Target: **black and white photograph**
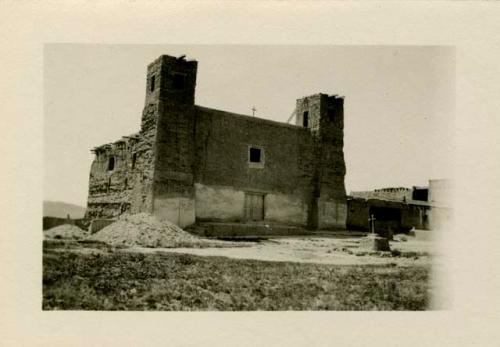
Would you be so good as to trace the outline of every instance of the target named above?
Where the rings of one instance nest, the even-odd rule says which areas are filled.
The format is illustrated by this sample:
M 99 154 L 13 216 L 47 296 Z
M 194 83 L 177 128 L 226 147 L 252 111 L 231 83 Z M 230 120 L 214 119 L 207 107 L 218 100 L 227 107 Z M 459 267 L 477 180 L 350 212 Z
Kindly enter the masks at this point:
M 162 46 L 46 44 L 44 72 L 44 125 L 43 310 L 57 310 L 278 311 L 289 310 L 429 310 L 438 309 L 436 275 L 442 262 L 436 234 L 444 235 L 452 226 L 453 154 L 454 51 L 452 47 L 348 46 L 166 45 Z
M 500 278 L 498 270 L 500 237 L 500 143 L 499 139 L 500 9 L 498 1 L 480 1 L 195 0 L 191 1 L 77 0 L 22 1 L 0 0 L 0 129 L 0 203 L 0 346 L 429 346 L 499 346 Z

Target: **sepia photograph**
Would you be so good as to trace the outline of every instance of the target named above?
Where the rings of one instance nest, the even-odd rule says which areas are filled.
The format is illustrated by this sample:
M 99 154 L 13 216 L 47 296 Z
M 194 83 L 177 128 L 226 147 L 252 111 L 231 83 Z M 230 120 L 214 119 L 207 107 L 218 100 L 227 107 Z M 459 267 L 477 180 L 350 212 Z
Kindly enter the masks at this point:
M 500 278 L 498 270 L 500 235 L 500 162 L 498 77 L 500 73 L 500 6 L 495 1 L 359 1 L 219 0 L 117 1 L 53 0 L 48 2 L 0 0 L 1 77 L 0 86 L 1 129 L 0 212 L 0 346 L 386 346 L 499 346 Z
M 443 283 L 445 255 L 439 244 L 453 229 L 455 64 L 455 49 L 450 46 L 232 45 L 124 45 L 120 44 L 44 44 L 43 187 L 43 310 L 144 311 L 412 311 L 451 309 Z

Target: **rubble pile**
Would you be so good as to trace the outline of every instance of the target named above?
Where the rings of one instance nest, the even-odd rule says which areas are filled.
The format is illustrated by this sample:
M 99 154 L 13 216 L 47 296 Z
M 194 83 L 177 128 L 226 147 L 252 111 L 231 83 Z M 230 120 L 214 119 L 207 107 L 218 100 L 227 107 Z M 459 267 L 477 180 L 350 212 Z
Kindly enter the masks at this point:
M 192 235 L 182 229 L 176 225 L 168 221 L 161 221 L 149 214 L 145 213 L 140 213 L 129 215 L 123 215 L 116 221 L 87 238 L 89 240 L 99 241 L 104 242 L 113 246 L 136 246 L 158 248 L 195 247 L 209 247 L 222 242 L 213 240 L 205 240 Z
M 44 239 L 56 239 L 77 240 L 83 239 L 88 236 L 88 232 L 74 225 L 68 224 L 64 224 L 44 231 Z

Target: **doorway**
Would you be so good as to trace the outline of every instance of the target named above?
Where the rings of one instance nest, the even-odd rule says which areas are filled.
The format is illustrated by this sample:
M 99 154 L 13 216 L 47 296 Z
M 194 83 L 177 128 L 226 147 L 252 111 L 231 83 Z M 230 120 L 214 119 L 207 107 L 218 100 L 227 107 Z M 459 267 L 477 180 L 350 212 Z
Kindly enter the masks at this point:
M 245 208 L 244 206 L 245 214 L 245 219 L 248 221 L 262 221 L 264 218 L 264 194 L 258 193 L 251 193 L 247 192 L 245 195 Z

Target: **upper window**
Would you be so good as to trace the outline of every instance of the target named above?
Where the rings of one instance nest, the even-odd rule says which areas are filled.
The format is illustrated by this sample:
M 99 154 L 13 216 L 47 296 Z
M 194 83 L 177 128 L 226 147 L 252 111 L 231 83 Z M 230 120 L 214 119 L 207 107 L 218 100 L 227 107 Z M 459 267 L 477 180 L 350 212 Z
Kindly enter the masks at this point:
M 185 88 L 185 76 L 182 74 L 173 74 L 173 88 L 177 90 L 181 90 Z
M 303 126 L 307 128 L 309 125 L 309 115 L 308 111 L 305 111 L 303 114 Z
M 256 148 L 250 147 L 249 152 L 250 150 L 249 157 L 250 162 L 256 163 L 260 163 L 261 161 L 261 150 L 260 148 Z
M 150 90 L 152 93 L 155 89 L 155 77 L 154 74 L 151 78 L 150 83 Z
M 248 153 L 248 159 L 249 167 L 254 168 L 263 168 L 264 166 L 264 150 L 262 147 L 256 146 L 249 146 Z
M 112 156 L 109 158 L 108 165 L 108 171 L 110 171 L 114 170 L 115 164 L 115 158 L 116 157 Z

